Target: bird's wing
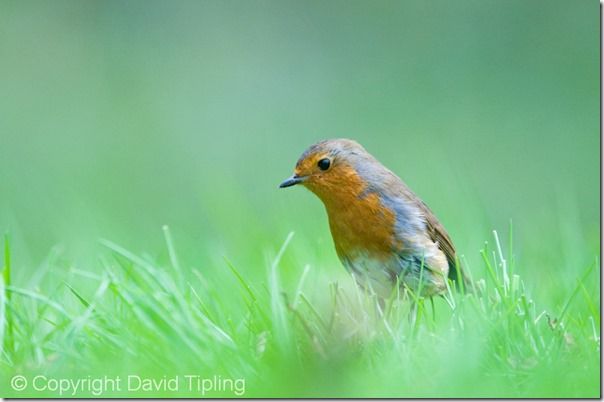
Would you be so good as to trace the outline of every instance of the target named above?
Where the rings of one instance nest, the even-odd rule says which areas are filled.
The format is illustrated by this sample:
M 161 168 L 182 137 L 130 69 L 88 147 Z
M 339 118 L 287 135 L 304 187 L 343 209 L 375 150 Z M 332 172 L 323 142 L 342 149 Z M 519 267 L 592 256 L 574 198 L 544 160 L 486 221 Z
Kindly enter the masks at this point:
M 448 277 L 456 283 L 458 287 L 462 281 L 466 292 L 475 288 L 463 269 L 456 260 L 456 251 L 452 241 L 444 227 L 438 220 L 428 206 L 407 187 L 405 183 L 392 172 L 388 171 L 388 179 L 386 188 L 391 191 L 394 191 L 397 196 L 401 197 L 408 202 L 418 206 L 420 212 L 423 217 L 426 224 L 426 228 L 431 241 L 435 242 L 440 250 L 444 253 L 449 266 Z
M 456 251 L 451 239 L 443 226 L 424 202 L 420 200 L 419 205 L 424 215 L 427 226 L 428 232 L 432 241 L 436 242 L 445 255 L 449 265 L 448 278 L 455 282 L 457 288 L 460 289 L 460 283 L 462 283 L 466 293 L 471 293 L 476 292 L 475 286 L 467 275 L 465 270 L 456 260 Z
M 430 236 L 431 240 L 438 244 L 438 246 L 445 255 L 449 264 L 449 278 L 455 280 L 457 275 L 456 268 L 456 251 L 451 239 L 443 226 L 424 202 L 418 199 L 420 208 L 424 216 L 427 225 L 427 229 Z

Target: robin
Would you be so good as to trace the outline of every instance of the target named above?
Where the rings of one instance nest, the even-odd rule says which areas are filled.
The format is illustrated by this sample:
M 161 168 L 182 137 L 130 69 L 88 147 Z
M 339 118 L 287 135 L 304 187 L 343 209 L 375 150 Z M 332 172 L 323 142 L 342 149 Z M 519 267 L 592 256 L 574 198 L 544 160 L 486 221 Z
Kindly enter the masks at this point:
M 297 162 L 293 175 L 278 186 L 283 188 L 301 184 L 318 196 L 325 206 L 337 255 L 349 272 L 353 273 L 361 286 L 372 290 L 383 299 L 389 297 L 395 285 L 408 287 L 417 294 L 428 297 L 444 293 L 447 288 L 447 279 L 468 283 L 456 261 L 455 247 L 445 229 L 425 203 L 409 189 L 405 183 L 356 142 L 348 139 L 332 139 L 319 142 L 306 149 Z

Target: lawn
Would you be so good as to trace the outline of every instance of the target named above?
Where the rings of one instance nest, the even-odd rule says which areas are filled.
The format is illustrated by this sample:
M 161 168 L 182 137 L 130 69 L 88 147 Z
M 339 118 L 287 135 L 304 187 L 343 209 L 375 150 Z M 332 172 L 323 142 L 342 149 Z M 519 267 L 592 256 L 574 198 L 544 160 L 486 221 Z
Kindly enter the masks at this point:
M 110 241 L 100 241 L 107 251 L 98 256 L 99 269 L 62 266 L 58 256 L 51 257 L 28 288 L 11 285 L 10 244 L 7 237 L 0 315 L 4 323 L 2 378 L 6 396 L 107 396 L 267 397 L 597 397 L 599 393 L 599 327 L 598 262 L 596 258 L 567 289 L 565 301 L 552 311 L 531 296 L 511 249 L 503 249 L 498 233 L 480 252 L 484 262 L 472 272 L 479 288 L 475 294 L 452 290 L 443 298 L 421 300 L 410 292 L 395 292 L 382 306 L 373 295 L 360 291 L 351 278 L 331 282 L 310 265 L 284 258 L 296 239 L 292 232 L 265 264 L 265 274 L 255 280 L 246 276 L 247 266 L 236 266 L 224 256 L 221 275 L 211 275 L 180 260 L 170 229 L 164 226 L 165 249 L 160 258 L 136 254 Z M 15 392 L 9 382 L 16 373 L 29 381 L 26 390 Z M 57 266 L 65 273 L 56 276 Z

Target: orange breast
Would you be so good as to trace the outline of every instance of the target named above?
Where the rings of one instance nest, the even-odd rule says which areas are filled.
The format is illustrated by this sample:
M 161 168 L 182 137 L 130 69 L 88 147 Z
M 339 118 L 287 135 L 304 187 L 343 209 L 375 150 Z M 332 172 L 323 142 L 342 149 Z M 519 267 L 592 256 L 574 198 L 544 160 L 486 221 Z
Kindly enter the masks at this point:
M 401 248 L 394 237 L 395 213 L 388 208 L 384 207 L 376 193 L 366 193 L 367 186 L 354 170 L 350 169 L 344 174 L 340 175 L 338 182 L 328 183 L 322 183 L 320 188 L 311 188 L 323 202 L 328 213 L 330 228 L 339 258 L 353 258 L 361 253 L 371 258 L 385 260 L 392 257 L 392 250 Z
M 353 256 L 359 253 L 366 253 L 373 258 L 380 259 L 390 258 L 395 245 L 394 230 L 395 217 L 393 212 L 388 210 L 382 206 L 377 195 L 371 194 L 361 200 L 355 199 L 338 207 L 334 205 L 326 206 L 329 218 L 329 222 L 337 253 L 341 258 L 345 256 Z

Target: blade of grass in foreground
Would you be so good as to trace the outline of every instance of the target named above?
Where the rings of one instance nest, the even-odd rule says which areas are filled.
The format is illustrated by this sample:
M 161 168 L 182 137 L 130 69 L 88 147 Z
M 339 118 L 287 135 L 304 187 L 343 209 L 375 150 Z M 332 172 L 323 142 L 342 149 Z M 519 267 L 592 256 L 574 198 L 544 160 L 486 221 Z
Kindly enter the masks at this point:
M 560 322 L 564 318 L 573 300 L 580 290 L 583 283 L 587 278 L 596 266 L 598 266 L 598 260 L 596 257 L 596 261 L 592 264 L 584 271 L 583 275 L 579 278 L 575 287 L 562 309 L 558 319 Z
M 227 257 L 223 257 L 227 265 L 239 282 L 249 296 L 252 303 L 256 303 L 257 302 L 257 298 L 254 293 L 250 286 L 247 283 L 242 276 L 230 261 Z
M 5 307 L 11 305 L 11 296 L 10 292 L 6 292 L 6 288 L 11 286 L 11 258 L 9 236 L 6 232 L 4 239 L 4 266 L 2 271 L 3 285 L 3 298 L 5 299 L 3 305 Z M 5 337 L 6 346 L 5 348 L 8 353 L 14 352 L 13 324 L 9 308 L 4 308 L 4 320 L 0 321 L 0 325 L 4 326 L 6 322 L 6 331 Z
M 0 276 L 0 355 L 7 355 L 5 346 L 4 341 L 4 337 L 6 317 L 6 295 L 5 291 L 4 280 L 2 276 Z
M 181 288 L 183 287 L 183 280 L 182 271 L 177 255 L 170 229 L 169 229 L 168 225 L 164 225 L 162 228 L 168 250 L 170 260 L 172 267 L 176 274 L 177 281 Z
M 272 310 L 276 331 L 275 338 L 279 340 L 280 346 L 285 350 L 290 350 L 291 340 L 290 329 L 286 321 L 286 313 L 281 296 L 281 293 L 277 268 L 286 249 L 294 235 L 294 232 L 290 232 L 273 261 L 270 267 L 269 275 L 270 286 L 271 312 Z
M 86 299 L 82 296 L 70 285 L 66 282 L 64 282 L 64 283 L 75 297 L 77 298 L 84 307 L 89 308 L 90 304 Z

